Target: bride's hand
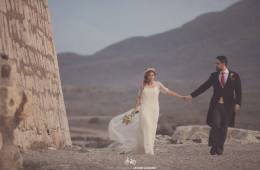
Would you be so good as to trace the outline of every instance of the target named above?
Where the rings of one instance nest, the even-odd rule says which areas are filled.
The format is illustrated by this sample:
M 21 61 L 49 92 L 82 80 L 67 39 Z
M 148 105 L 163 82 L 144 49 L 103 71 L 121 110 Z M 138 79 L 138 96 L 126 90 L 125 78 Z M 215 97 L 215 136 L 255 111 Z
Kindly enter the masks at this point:
M 180 99 L 185 100 L 186 100 L 186 97 L 184 96 L 180 96 Z

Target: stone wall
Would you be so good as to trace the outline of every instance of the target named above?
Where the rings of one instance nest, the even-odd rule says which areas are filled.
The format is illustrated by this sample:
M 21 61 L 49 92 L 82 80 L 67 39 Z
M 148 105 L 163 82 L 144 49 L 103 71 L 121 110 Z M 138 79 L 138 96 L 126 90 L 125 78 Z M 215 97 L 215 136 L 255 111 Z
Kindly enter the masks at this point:
M 24 91 L 29 97 L 30 108 L 27 119 L 21 122 L 19 126 L 15 131 L 15 144 L 23 148 L 27 148 L 42 145 L 50 145 L 58 147 L 62 147 L 66 145 L 71 145 L 71 141 L 66 113 L 61 86 L 59 71 L 53 40 L 51 28 L 51 22 L 49 13 L 47 0 L 0 0 L 0 55 L 7 55 L 10 61 L 15 68 L 16 72 L 16 78 L 13 84 L 8 86 L 14 86 L 19 89 Z M 2 78 L 0 75 L 0 88 L 3 84 Z M 0 111 L 4 107 L 2 102 L 0 105 Z M 1 147 L 1 133 L 0 135 L 0 149 Z

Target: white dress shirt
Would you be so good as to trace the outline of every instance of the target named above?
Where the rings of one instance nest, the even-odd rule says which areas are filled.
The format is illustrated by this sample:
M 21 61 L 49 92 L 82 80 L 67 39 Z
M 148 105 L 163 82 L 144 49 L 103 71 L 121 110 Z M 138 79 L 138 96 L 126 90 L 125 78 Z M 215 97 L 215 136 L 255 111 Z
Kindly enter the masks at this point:
M 221 84 L 221 80 L 222 72 L 224 72 L 224 80 L 226 85 L 226 83 L 228 78 L 229 72 L 230 71 L 226 68 L 225 70 L 220 72 L 219 77 L 219 81 Z

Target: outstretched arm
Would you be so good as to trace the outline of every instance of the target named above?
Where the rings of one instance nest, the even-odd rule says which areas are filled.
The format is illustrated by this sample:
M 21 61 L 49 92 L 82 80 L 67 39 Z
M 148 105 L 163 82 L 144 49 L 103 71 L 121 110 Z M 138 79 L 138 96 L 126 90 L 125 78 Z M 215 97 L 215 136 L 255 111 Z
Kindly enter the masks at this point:
M 172 90 L 171 90 L 163 85 L 161 82 L 158 82 L 159 84 L 160 91 L 165 94 L 176 97 L 184 99 L 183 98 L 185 97 L 183 96 Z
M 194 98 L 198 96 L 204 92 L 212 86 L 213 82 L 213 74 L 211 74 L 207 81 L 206 81 L 198 88 L 194 91 L 188 96 L 185 97 L 189 99 Z

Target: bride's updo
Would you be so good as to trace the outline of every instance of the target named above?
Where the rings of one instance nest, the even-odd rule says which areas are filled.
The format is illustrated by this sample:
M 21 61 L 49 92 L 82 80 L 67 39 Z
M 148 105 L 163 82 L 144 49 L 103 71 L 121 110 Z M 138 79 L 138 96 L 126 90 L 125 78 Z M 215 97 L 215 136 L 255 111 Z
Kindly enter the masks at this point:
M 144 87 L 148 82 L 149 84 L 148 76 L 152 71 L 156 77 L 156 69 L 154 68 L 146 68 L 144 72 L 144 79 L 143 83 Z

